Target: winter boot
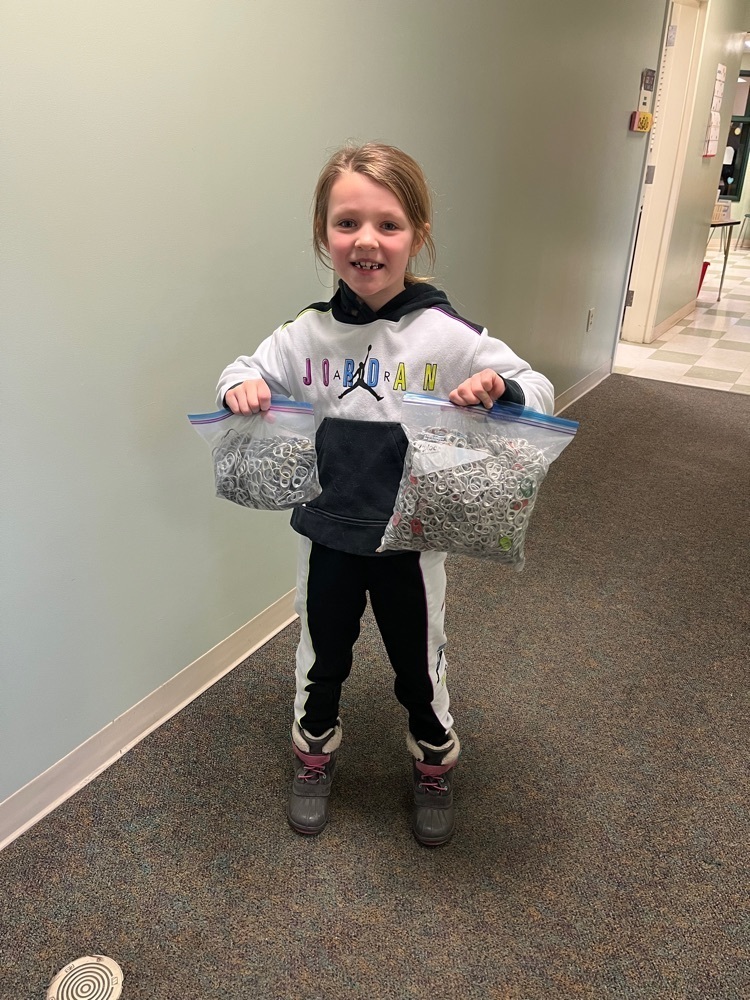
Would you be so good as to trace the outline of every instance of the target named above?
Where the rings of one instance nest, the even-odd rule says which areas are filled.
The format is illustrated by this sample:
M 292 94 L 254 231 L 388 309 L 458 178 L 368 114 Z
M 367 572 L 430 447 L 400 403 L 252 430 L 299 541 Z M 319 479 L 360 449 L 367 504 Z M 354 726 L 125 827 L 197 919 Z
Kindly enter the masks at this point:
M 287 811 L 288 822 L 295 831 L 301 834 L 316 835 L 322 832 L 328 820 L 328 805 L 332 779 L 334 773 L 337 753 L 342 737 L 342 726 L 339 719 L 336 726 L 315 739 L 295 722 L 292 731 L 293 750 L 299 761 L 289 797 Z
M 455 732 L 450 729 L 448 742 L 440 746 L 434 746 L 422 741 L 416 741 L 411 734 L 407 733 L 407 746 L 414 759 L 413 766 L 414 792 L 413 833 L 417 840 L 425 846 L 438 846 L 446 843 L 452 835 L 455 823 L 452 784 L 453 771 L 460 752 L 460 743 Z

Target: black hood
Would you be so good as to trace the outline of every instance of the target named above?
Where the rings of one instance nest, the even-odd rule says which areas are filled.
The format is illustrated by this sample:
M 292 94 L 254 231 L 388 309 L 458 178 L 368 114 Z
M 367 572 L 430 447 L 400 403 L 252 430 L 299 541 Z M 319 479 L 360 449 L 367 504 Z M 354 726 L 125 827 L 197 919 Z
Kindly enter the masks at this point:
M 333 316 L 339 322 L 356 325 L 364 325 L 380 320 L 396 321 L 416 310 L 439 306 L 452 313 L 453 311 L 444 292 L 429 284 L 419 282 L 408 286 L 376 312 L 354 293 L 343 280 L 339 280 L 338 289 L 331 301 Z

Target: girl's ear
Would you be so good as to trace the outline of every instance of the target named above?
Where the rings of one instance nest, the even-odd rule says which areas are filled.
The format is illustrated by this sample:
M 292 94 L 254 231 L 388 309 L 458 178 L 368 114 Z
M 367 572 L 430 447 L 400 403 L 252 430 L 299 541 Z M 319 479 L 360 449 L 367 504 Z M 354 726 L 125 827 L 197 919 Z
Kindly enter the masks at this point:
M 430 232 L 430 222 L 425 222 L 422 227 L 420 232 L 416 235 L 411 248 L 410 256 L 413 257 L 419 253 L 424 244 L 426 235 Z

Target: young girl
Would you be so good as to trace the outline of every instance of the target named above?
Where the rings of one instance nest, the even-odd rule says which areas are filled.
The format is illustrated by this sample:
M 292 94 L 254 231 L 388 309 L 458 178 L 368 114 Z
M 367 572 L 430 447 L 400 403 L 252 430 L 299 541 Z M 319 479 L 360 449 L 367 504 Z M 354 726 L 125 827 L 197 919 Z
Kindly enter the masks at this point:
M 329 302 L 312 304 L 262 342 L 252 356 L 242 356 L 224 370 L 218 383 L 218 402 L 238 414 L 268 409 L 272 391 L 312 403 L 318 424 L 316 440 L 321 496 L 294 509 L 290 523 L 300 537 L 296 602 L 302 630 L 296 657 L 296 691 L 291 747 L 299 760 L 288 803 L 288 821 L 301 834 L 319 834 L 327 824 L 329 795 L 343 729 L 338 713 L 341 688 L 349 674 L 367 593 L 395 675 L 395 695 L 408 713 L 407 746 L 413 758 L 414 798 L 413 832 L 420 843 L 431 846 L 446 843 L 454 829 L 452 774 L 461 749 L 449 709 L 444 635 L 445 553 L 432 552 L 376 553 L 395 502 L 407 445 L 400 418 L 402 396 L 406 390 L 435 394 L 459 405 L 491 404 L 500 398 L 551 413 L 554 398 L 551 384 L 487 330 L 460 317 L 442 291 L 411 273 L 410 264 L 423 247 L 434 264 L 430 197 L 425 177 L 416 161 L 397 148 L 377 143 L 339 149 L 324 167 L 315 190 L 313 232 L 316 255 L 339 275 L 338 290 Z

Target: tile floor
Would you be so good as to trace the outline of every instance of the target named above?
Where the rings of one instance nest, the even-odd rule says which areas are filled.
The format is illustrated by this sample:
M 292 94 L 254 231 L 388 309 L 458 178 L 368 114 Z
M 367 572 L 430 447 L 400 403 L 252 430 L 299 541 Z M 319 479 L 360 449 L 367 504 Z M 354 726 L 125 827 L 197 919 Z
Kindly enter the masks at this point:
M 723 256 L 715 240 L 705 258 L 710 264 L 694 311 L 652 343 L 640 345 L 622 341 L 617 344 L 613 372 L 634 376 L 740 393 L 750 394 L 750 250 L 730 250 L 721 301 L 717 302 Z

